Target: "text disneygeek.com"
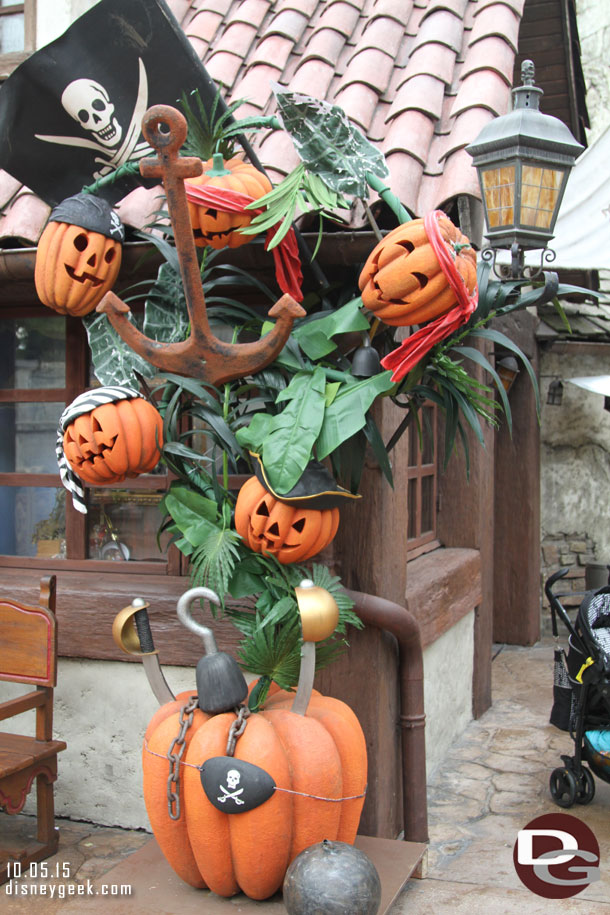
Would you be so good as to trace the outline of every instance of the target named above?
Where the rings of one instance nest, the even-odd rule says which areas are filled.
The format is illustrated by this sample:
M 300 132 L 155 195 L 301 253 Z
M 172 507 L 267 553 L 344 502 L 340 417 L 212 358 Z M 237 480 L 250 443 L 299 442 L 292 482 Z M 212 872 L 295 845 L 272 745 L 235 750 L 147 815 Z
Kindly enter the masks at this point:
M 68 862 L 49 863 L 45 862 L 33 863 L 22 873 L 20 862 L 9 862 L 8 867 L 8 882 L 2 887 L 6 896 L 21 897 L 42 897 L 46 899 L 63 899 L 68 897 L 113 896 L 131 896 L 133 887 L 129 884 L 102 884 L 96 887 L 89 878 L 82 882 L 63 883 L 59 882 L 43 882 L 47 880 L 59 881 L 58 879 L 71 880 L 70 866 Z

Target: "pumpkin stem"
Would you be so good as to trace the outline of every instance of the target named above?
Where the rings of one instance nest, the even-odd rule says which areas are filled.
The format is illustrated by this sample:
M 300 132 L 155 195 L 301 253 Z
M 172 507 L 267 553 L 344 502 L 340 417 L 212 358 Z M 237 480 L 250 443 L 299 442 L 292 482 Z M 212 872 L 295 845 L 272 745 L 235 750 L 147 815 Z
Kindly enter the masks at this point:
M 459 255 L 462 249 L 466 248 L 470 248 L 471 246 L 470 242 L 463 243 L 459 243 L 455 242 L 456 243 L 452 243 L 452 247 L 453 247 L 456 254 Z
M 217 177 L 231 174 L 231 172 L 224 167 L 224 160 L 221 153 L 214 153 L 212 157 L 212 168 L 206 172 L 206 176 Z

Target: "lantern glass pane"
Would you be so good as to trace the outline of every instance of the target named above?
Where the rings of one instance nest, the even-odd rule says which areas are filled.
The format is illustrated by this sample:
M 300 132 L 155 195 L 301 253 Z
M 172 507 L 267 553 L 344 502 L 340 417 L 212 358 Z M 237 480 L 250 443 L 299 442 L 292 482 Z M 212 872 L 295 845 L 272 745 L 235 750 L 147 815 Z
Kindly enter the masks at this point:
M 523 165 L 522 170 L 522 185 L 520 219 L 521 224 L 550 230 L 563 178 L 563 170 L 559 169 L 544 168 L 539 166 Z
M 503 167 L 492 168 L 482 171 L 482 181 L 487 211 L 487 215 L 489 228 L 510 225 L 514 224 L 515 170 L 515 166 L 501 166 Z

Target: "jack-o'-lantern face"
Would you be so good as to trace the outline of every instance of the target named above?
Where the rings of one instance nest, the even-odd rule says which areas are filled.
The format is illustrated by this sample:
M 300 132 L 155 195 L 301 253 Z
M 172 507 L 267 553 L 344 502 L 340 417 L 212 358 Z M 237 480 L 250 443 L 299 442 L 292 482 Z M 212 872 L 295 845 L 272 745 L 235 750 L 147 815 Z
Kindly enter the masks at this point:
M 120 270 L 124 232 L 118 218 L 105 201 L 79 200 L 91 196 L 82 194 L 63 202 L 54 211 L 39 241 L 35 270 L 35 285 L 40 300 L 46 305 L 63 314 L 82 316 L 92 311 L 114 284 Z
M 298 508 L 279 501 L 265 489 L 256 477 L 251 477 L 241 488 L 235 508 L 235 529 L 252 550 L 259 553 L 271 552 L 283 565 L 306 560 L 321 551 L 335 536 L 339 521 L 339 508 L 318 510 Z
M 97 485 L 116 483 L 152 470 L 159 460 L 162 441 L 162 418 L 156 409 L 141 397 L 104 404 L 79 416 L 68 425 L 64 433 L 63 446 L 65 457 L 76 474 L 85 481 Z
M 236 157 L 226 161 L 218 154 L 203 164 L 203 172 L 200 176 L 185 180 L 189 213 L 195 244 L 199 247 L 211 246 L 216 249 L 238 247 L 252 240 L 253 235 L 244 235 L 240 230 L 248 226 L 254 217 L 254 211 L 232 208 L 229 212 L 222 208 L 223 192 L 232 192 L 245 197 L 245 201 L 256 200 L 273 189 L 269 179 L 261 172 L 253 166 Z M 189 188 L 207 190 L 218 195 L 218 205 L 196 202 L 196 197 L 189 197 Z
M 423 219 L 415 219 L 390 232 L 370 253 L 359 280 L 364 305 L 386 324 L 397 326 L 407 326 L 426 322 L 444 313 L 456 304 L 457 298 L 442 268 L 427 235 Z M 440 235 L 470 294 L 476 286 L 476 255 L 468 240 L 446 216 L 438 220 Z

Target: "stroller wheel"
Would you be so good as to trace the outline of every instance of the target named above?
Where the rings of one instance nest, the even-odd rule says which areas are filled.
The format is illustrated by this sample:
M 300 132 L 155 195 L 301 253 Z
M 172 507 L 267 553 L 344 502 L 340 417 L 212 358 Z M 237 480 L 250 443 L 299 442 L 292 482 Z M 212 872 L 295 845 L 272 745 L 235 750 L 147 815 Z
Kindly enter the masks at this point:
M 595 782 L 590 770 L 583 766 L 581 770 L 581 777 L 577 789 L 576 802 L 583 805 L 589 804 L 593 799 L 595 795 Z
M 578 790 L 578 786 L 576 778 L 571 770 L 566 768 L 556 768 L 552 773 L 550 779 L 550 792 L 553 799 L 558 805 L 564 808 L 571 807 L 575 802 Z

